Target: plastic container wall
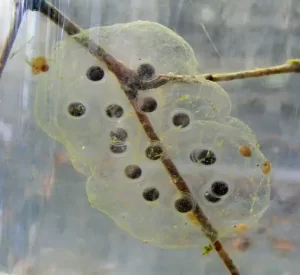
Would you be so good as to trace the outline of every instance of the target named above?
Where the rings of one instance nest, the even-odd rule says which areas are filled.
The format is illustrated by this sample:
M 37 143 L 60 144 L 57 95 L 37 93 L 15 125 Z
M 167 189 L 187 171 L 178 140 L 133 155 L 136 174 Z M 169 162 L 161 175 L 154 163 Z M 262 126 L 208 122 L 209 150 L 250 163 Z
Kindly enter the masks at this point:
M 87 95 L 81 98 L 96 98 L 84 83 L 85 74 L 79 77 L 75 74 L 85 70 L 85 66 L 101 65 L 86 52 L 80 52 L 72 43 L 59 41 L 70 41 L 70 36 L 63 28 L 70 30 L 70 21 L 62 21 L 56 25 L 43 7 L 43 1 L 2 0 L 0 4 L 0 149 L 0 213 L 1 229 L 0 266 L 4 274 L 162 274 L 229 274 L 215 252 L 203 257 L 204 245 L 209 243 L 199 230 L 199 247 L 179 247 L 171 249 L 156 247 L 151 240 L 133 237 L 121 224 L 90 204 L 91 198 L 86 191 L 87 178 L 91 176 L 99 181 L 118 172 L 104 168 L 105 160 L 86 172 L 84 165 L 96 164 L 97 154 L 92 149 L 89 154 L 76 155 L 72 142 L 78 142 L 76 128 L 72 123 L 62 123 L 64 118 L 58 117 L 49 128 L 39 114 L 47 114 L 46 107 L 50 106 L 49 113 L 56 112 L 62 98 L 72 96 L 63 89 L 72 82 L 75 95 L 79 86 Z M 53 0 L 45 3 L 55 7 L 81 29 L 121 24 L 142 20 L 160 23 L 177 33 L 190 45 L 199 64 L 195 66 L 192 55 L 187 74 L 225 73 L 283 64 L 288 60 L 299 56 L 299 22 L 300 6 L 297 1 L 209 1 L 203 0 L 191 1 L 93 0 Z M 298 172 L 299 160 L 299 98 L 298 94 L 299 78 L 297 74 L 290 73 L 258 78 L 221 82 L 217 84 L 228 93 L 231 103 L 231 116 L 240 119 L 253 130 L 265 158 L 272 163 L 271 199 L 261 219 L 255 217 L 255 224 L 238 234 L 232 227 L 237 225 L 235 219 L 228 218 L 234 235 L 225 235 L 221 240 L 242 274 L 296 274 L 299 266 L 299 198 Z M 177 133 L 162 135 L 164 140 L 173 144 L 180 140 L 184 146 L 176 153 L 169 152 L 186 179 L 195 189 L 202 179 L 189 162 L 179 160 L 189 155 L 198 127 L 177 138 Z M 131 223 L 133 229 L 143 233 L 150 216 L 140 201 L 132 195 L 128 199 L 131 208 L 125 204 L 122 213 L 134 216 Z M 100 36 L 106 48 L 112 49 L 126 65 L 135 66 L 133 55 L 126 47 L 131 42 L 122 36 L 126 30 L 122 29 L 108 44 L 106 35 Z M 72 53 L 73 62 L 76 58 L 76 69 L 58 74 L 52 72 L 54 67 L 59 69 L 69 65 L 67 59 L 52 60 L 53 52 L 57 49 L 65 54 Z M 174 89 L 172 85 L 167 98 L 162 90 L 145 91 L 146 96 L 153 96 L 158 102 L 158 109 L 165 102 L 172 102 Z M 106 205 L 113 201 L 126 201 L 127 189 L 122 193 L 117 189 L 107 193 Z M 150 171 L 153 182 L 161 183 L 160 173 L 151 162 L 146 162 L 144 171 Z M 232 200 L 225 204 L 230 215 L 237 217 L 242 211 L 238 202 Z M 161 62 L 167 64 L 162 70 L 171 66 L 171 71 L 180 70 L 171 64 L 179 64 L 180 55 L 172 54 L 169 63 L 162 58 Z M 92 127 L 88 138 L 93 142 L 109 129 Z M 151 224 L 153 232 L 165 232 L 165 219 L 157 220 Z M 167 120 L 169 112 L 149 115 L 157 125 Z M 224 228 L 225 213 L 217 220 L 215 211 L 208 211 L 217 227 Z M 231 168 L 221 167 L 211 173 L 216 176 L 220 173 L 231 179 L 237 175 L 230 174 Z M 47 93 L 50 105 L 37 105 L 47 87 L 54 93 Z M 120 85 L 116 82 L 107 86 L 112 96 L 116 95 Z M 118 125 L 131 127 L 132 133 L 139 133 L 130 119 Z M 138 27 L 134 32 L 129 31 L 127 36 L 135 38 L 135 33 L 148 31 Z M 33 61 L 41 62 L 41 70 L 36 73 Z M 162 39 L 151 35 L 146 39 L 155 45 L 154 40 Z M 112 163 L 112 168 L 123 164 L 119 159 Z M 122 105 L 128 99 L 124 97 L 115 99 Z M 142 146 L 136 138 L 129 146 Z M 124 43 L 122 48 L 113 49 L 114 43 Z M 144 52 L 154 53 L 156 49 L 145 47 Z M 224 96 L 219 106 L 224 107 L 228 96 Z M 170 224 L 169 233 L 179 232 Z M 167 205 L 160 213 L 167 213 L 171 206 Z M 51 78 L 40 81 L 49 71 Z M 244 176 L 253 173 L 250 169 L 242 172 Z M 205 125 L 205 133 L 215 133 Z M 97 149 L 106 143 L 100 139 Z M 165 239 L 157 237 L 158 242 L 167 243 Z M 241 188 L 242 182 L 235 185 L 235 190 Z M 169 214 L 160 215 L 172 221 Z M 116 81 L 111 75 L 106 81 Z M 208 145 L 211 136 L 204 137 Z M 98 99 L 106 104 L 105 96 Z M 54 82 L 58 89 L 50 88 Z M 192 239 L 198 242 L 196 234 Z M 186 235 L 191 236 L 192 228 Z M 198 119 L 195 113 L 192 119 Z M 204 203 L 208 210 L 212 209 Z M 234 137 L 233 132 L 227 132 Z M 136 217 L 142 217 L 141 222 Z

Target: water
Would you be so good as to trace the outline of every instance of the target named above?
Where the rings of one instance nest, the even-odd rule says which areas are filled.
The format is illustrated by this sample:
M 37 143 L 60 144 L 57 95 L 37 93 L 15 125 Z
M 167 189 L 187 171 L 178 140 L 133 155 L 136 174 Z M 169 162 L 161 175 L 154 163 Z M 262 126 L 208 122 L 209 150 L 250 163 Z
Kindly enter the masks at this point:
M 1 147 L 0 166 L 1 233 L 0 262 L 5 273 L 15 270 L 16 274 L 26 274 L 26 266 L 34 265 L 33 272 L 54 272 L 50 274 L 153 274 L 227 274 L 226 270 L 214 252 L 202 257 L 202 248 L 171 250 L 162 249 L 134 238 L 118 227 L 110 218 L 90 206 L 85 191 L 86 176 L 77 172 L 68 161 L 65 148 L 43 132 L 37 124 L 34 112 L 37 82 L 30 74 L 30 67 L 26 64 L 23 53 L 32 58 L 36 52 L 35 45 L 39 45 L 40 54 L 50 55 L 56 41 L 68 37 L 62 30 L 37 13 L 29 12 L 25 16 L 10 56 L 1 77 L 0 94 L 1 114 L 0 141 Z M 299 5 L 297 1 L 195 1 L 133 1 L 52 1 L 53 4 L 80 26 L 84 28 L 130 22 L 136 20 L 147 20 L 159 22 L 180 34 L 193 48 L 199 62 L 198 70 L 202 73 L 215 73 L 248 69 L 264 66 L 284 64 L 287 59 L 299 57 L 298 29 Z M 295 274 L 298 267 L 299 245 L 299 189 L 297 168 L 299 164 L 298 76 L 293 74 L 253 79 L 219 83 L 228 93 L 232 101 L 232 115 L 244 121 L 254 130 L 263 153 L 272 163 L 272 200 L 258 227 L 266 227 L 264 233 L 258 233 L 256 227 L 247 231 L 244 236 L 250 239 L 251 247 L 245 251 L 235 250 L 233 239 L 223 240 L 226 248 L 240 268 L 242 274 Z M 6 15 L 12 13 L 7 0 L 5 8 L 0 5 L 0 12 Z M 0 50 L 4 43 L 7 31 L 0 31 Z M 2 21 L 8 24 L 10 16 Z

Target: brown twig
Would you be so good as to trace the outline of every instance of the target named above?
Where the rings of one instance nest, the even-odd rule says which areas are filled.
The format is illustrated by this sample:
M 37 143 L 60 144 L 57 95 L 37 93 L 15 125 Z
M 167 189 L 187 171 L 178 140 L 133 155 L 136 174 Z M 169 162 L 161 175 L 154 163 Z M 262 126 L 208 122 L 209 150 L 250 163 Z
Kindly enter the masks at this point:
M 300 59 L 287 60 L 286 64 L 281 65 L 272 67 L 254 69 L 254 70 L 243 71 L 230 73 L 215 74 L 191 75 L 161 74 L 151 81 L 143 83 L 140 88 L 140 90 L 147 90 L 157 88 L 165 84 L 170 82 L 175 83 L 201 83 L 204 79 L 215 82 L 229 81 L 248 78 L 255 78 L 265 76 L 281 74 L 290 73 L 300 73 Z
M 277 66 L 264 68 L 260 68 L 252 70 L 237 72 L 233 73 L 215 74 L 207 74 L 203 75 L 204 78 L 211 81 L 217 82 L 224 81 L 228 81 L 240 79 L 251 78 L 255 78 L 259 77 L 279 74 L 290 73 L 300 73 L 300 59 L 291 59 L 293 60 L 288 60 L 285 64 Z

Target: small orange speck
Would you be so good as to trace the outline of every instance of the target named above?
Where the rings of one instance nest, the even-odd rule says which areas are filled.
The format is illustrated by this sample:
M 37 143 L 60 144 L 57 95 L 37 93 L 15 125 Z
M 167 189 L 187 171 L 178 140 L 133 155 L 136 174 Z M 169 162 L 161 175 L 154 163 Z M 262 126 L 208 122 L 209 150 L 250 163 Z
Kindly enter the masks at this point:
M 196 217 L 193 213 L 189 213 L 188 212 L 187 217 L 193 224 L 199 225 L 200 224 L 197 218 Z
M 272 217 L 272 221 L 273 223 L 277 222 L 289 224 L 291 223 L 291 221 L 283 218 L 281 218 L 278 216 L 274 216 Z
M 184 238 L 177 240 L 177 244 L 179 245 L 183 245 L 183 246 L 188 244 L 189 243 L 187 239 L 186 238 L 185 236 Z
M 278 240 L 274 241 L 273 246 L 275 248 L 279 250 L 290 252 L 292 252 L 296 250 L 296 246 L 291 242 L 289 240 L 281 239 L 283 240 Z
M 60 164 L 65 164 L 70 162 L 69 156 L 68 156 L 67 152 L 58 152 L 60 153 L 56 153 L 55 156 L 55 164 L 62 165 Z
M 262 168 L 262 172 L 265 174 L 269 174 L 271 170 L 271 163 L 269 161 L 265 161 L 264 163 L 263 161 Z
M 247 224 L 240 223 L 242 224 L 235 225 L 234 228 L 236 233 L 239 234 L 243 234 L 248 228 Z
M 149 242 L 147 240 L 143 240 L 143 243 L 146 244 Z
M 275 222 L 280 222 L 281 220 L 282 219 L 278 216 L 273 216 L 272 219 L 273 224 Z
M 41 56 L 34 58 L 31 63 L 33 76 L 34 75 L 37 75 L 42 72 L 47 72 L 49 69 L 49 64 L 48 66 L 46 57 L 42 56 Z
M 252 152 L 250 148 L 247 146 L 241 146 L 239 149 L 240 154 L 245 157 L 250 157 L 252 156 Z
M 250 239 L 246 237 L 240 237 L 242 236 L 238 237 L 232 240 L 232 247 L 236 250 L 242 252 L 248 250 L 251 246 L 251 241 Z

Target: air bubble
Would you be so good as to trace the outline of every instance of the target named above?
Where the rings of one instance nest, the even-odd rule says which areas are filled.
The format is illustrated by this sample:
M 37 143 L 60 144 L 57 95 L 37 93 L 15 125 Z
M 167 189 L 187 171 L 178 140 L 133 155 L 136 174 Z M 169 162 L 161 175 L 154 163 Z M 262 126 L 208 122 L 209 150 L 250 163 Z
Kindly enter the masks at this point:
M 185 113 L 178 113 L 173 116 L 172 121 L 174 125 L 174 126 L 183 128 L 187 127 L 190 123 L 190 119 L 188 115 Z
M 104 77 L 104 71 L 101 67 L 97 66 L 94 66 L 90 67 L 87 71 L 86 75 L 89 80 L 94 81 L 99 81 L 103 79 Z
M 147 201 L 156 201 L 159 197 L 159 191 L 155 188 L 148 188 L 144 190 L 142 196 L 143 194 L 143 198 Z
M 124 113 L 124 111 L 122 107 L 116 104 L 113 104 L 109 105 L 106 109 L 106 113 L 108 117 L 113 118 L 120 118 Z
M 142 171 L 140 167 L 136 165 L 128 165 L 125 169 L 125 175 L 130 179 L 137 179 L 141 177 L 142 173 Z
M 68 110 L 69 114 L 74 117 L 80 117 L 84 115 L 86 111 L 86 107 L 81 103 L 79 102 L 75 102 L 70 104 L 69 103 Z

